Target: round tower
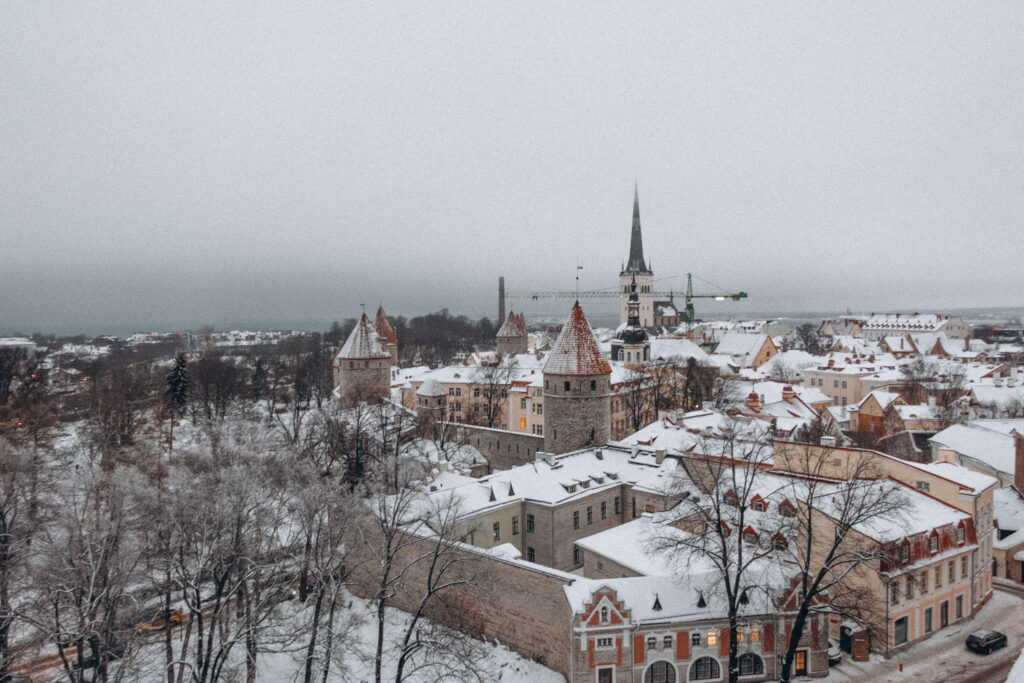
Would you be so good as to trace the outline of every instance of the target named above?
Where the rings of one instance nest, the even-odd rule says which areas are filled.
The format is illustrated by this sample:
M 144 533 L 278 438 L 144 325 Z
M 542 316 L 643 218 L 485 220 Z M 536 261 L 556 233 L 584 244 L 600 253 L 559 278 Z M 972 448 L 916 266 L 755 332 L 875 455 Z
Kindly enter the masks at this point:
M 611 367 L 602 357 L 590 327 L 577 300 L 574 305 L 569 320 L 560 333 L 543 367 L 545 424 L 544 451 L 558 454 L 606 443 L 610 440 Z
M 372 323 L 364 313 L 344 344 L 336 355 L 334 361 L 334 368 L 340 407 L 344 409 L 353 407 L 362 401 L 373 402 L 390 396 L 390 377 L 391 355 L 384 349 Z

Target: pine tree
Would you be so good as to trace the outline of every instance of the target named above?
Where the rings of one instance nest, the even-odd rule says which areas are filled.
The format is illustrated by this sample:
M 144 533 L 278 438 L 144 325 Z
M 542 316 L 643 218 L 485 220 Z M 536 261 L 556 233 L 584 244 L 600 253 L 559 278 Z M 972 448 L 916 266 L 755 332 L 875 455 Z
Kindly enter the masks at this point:
M 187 399 L 190 382 L 186 359 L 184 353 L 179 353 L 174 366 L 166 378 L 166 384 L 165 399 L 168 405 L 179 415 L 183 413 Z
M 264 397 L 267 374 L 263 359 L 258 357 L 255 361 L 253 371 L 250 382 L 250 393 L 251 399 L 255 402 L 259 401 Z

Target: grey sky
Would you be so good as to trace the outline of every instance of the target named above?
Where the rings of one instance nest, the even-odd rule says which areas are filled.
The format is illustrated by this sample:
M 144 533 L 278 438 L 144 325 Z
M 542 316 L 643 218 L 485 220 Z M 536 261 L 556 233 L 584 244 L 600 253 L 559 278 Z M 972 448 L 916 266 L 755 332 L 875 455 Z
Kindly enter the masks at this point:
M 505 274 L 510 290 L 572 287 L 577 256 L 584 265 L 582 287 L 612 287 L 628 245 L 633 179 L 639 182 L 646 251 L 658 278 L 692 273 L 751 295 L 743 310 L 909 309 L 1024 303 L 1022 219 L 1024 204 L 1024 9 L 1009 2 L 794 3 L 341 3 L 62 3 L 33 1 L 0 4 L 0 330 L 104 322 L 333 319 L 355 315 L 362 300 L 401 314 L 448 308 L 477 315 L 493 313 L 497 275 Z

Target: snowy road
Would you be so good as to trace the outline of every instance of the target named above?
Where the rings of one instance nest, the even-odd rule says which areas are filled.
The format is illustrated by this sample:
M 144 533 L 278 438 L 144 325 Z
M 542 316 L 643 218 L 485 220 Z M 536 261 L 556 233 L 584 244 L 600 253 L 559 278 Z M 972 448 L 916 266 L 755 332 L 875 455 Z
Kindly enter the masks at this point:
M 975 617 L 949 627 L 928 640 L 916 645 L 906 652 L 887 660 L 874 654 L 869 662 L 853 662 L 845 655 L 842 663 L 832 668 L 828 680 L 859 682 L 866 680 L 884 682 L 935 681 L 963 683 L 997 683 L 1005 680 L 1024 643 L 1024 620 L 1020 616 L 1024 603 L 1024 587 L 1015 586 L 1011 587 L 997 583 L 995 595 Z M 1007 634 L 1008 646 L 987 656 L 974 653 L 966 649 L 964 642 L 969 633 L 983 627 L 995 629 Z

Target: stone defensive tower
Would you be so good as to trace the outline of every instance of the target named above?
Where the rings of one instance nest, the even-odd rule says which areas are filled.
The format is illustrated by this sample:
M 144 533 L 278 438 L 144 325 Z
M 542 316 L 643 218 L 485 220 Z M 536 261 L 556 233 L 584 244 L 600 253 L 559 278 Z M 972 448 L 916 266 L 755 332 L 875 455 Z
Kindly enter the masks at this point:
M 353 407 L 362 401 L 373 402 L 390 396 L 390 377 L 391 355 L 382 345 L 379 337 L 368 317 L 364 313 L 351 333 L 336 355 L 334 361 L 335 380 L 338 387 L 340 407 L 344 409 Z
M 375 317 L 374 328 L 380 340 L 382 347 L 391 357 L 391 366 L 398 366 L 398 342 L 396 334 L 382 307 L 379 307 Z
M 497 354 L 501 357 L 509 355 L 528 353 L 528 334 L 523 313 L 516 314 L 511 310 L 507 319 L 497 333 Z
M 573 307 L 569 320 L 560 333 L 543 367 L 545 424 L 544 451 L 558 454 L 608 442 L 610 438 L 611 367 L 602 357 L 590 327 L 577 300 Z
M 628 305 L 629 296 L 633 292 L 632 285 L 635 280 L 636 292 L 639 302 L 639 318 L 641 327 L 650 327 L 654 326 L 653 272 L 644 259 L 638 196 L 638 191 L 635 186 L 629 258 L 620 273 L 620 324 L 627 323 L 629 314 Z

